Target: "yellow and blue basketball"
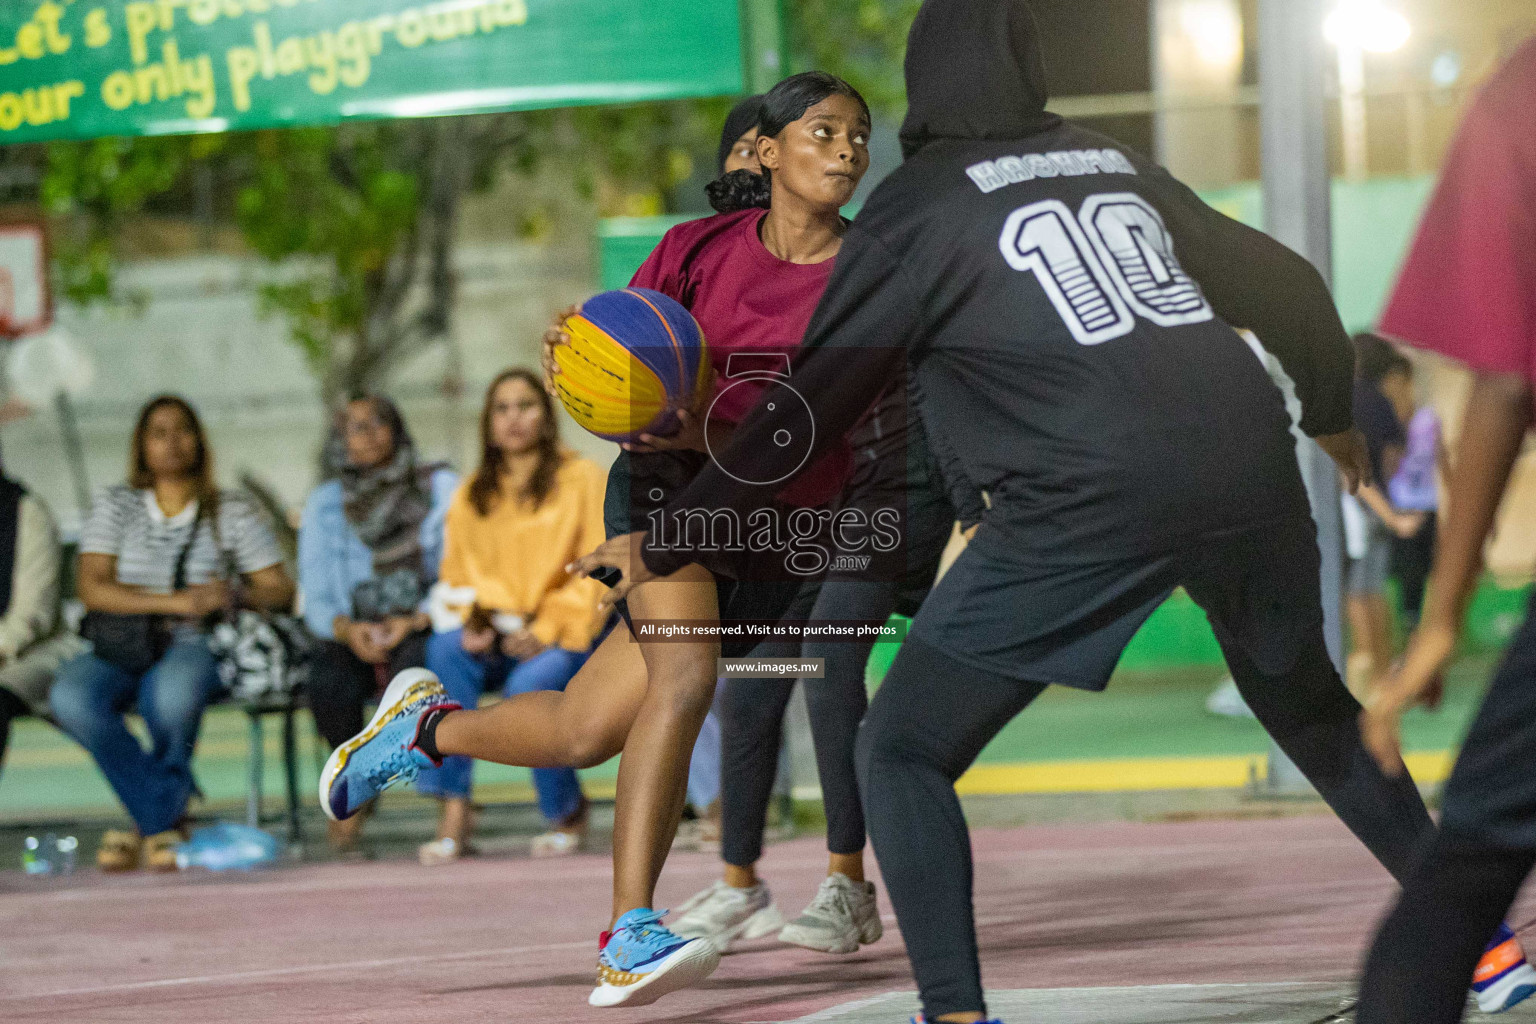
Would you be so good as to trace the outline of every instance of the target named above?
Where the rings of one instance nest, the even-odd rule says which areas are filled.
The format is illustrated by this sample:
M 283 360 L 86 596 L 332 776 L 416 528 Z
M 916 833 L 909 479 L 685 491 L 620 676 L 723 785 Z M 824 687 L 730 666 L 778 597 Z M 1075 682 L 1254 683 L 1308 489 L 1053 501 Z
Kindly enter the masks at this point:
M 707 348 L 702 331 L 687 309 L 670 297 L 649 289 L 631 288 L 602 293 L 588 300 L 565 324 L 571 343 L 555 348 L 555 359 L 560 371 L 554 382 L 563 405 L 580 426 L 598 436 L 619 443 L 636 441 L 642 432 L 664 437 L 678 430 L 677 410 L 694 408 L 697 394 L 712 379 Z

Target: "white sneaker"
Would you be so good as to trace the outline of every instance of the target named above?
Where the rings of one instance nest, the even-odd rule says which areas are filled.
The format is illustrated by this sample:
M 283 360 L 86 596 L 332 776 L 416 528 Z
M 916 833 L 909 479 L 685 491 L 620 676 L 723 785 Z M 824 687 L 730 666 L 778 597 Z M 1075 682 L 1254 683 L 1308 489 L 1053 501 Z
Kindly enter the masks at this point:
M 1211 692 L 1206 701 L 1206 710 L 1212 714 L 1224 717 L 1253 719 L 1255 716 L 1241 695 L 1233 678 L 1228 676 Z
M 571 832 L 556 829 L 536 836 L 530 843 L 530 857 L 537 859 L 545 859 L 569 856 L 581 852 L 584 837 L 583 833 Z
M 815 897 L 799 917 L 785 926 L 778 935 L 781 941 L 817 951 L 840 954 L 856 952 L 861 944 L 870 944 L 879 940 L 883 933 L 873 882 L 856 883 L 841 873 L 834 873 L 823 881 Z
M 699 819 L 682 821 L 672 845 L 672 850 L 687 850 L 718 855 L 721 848 L 720 836 L 721 828 L 719 820 Z
M 681 821 L 672 843 L 671 850 L 695 850 L 698 838 L 699 824 L 697 819 Z
M 454 862 L 472 853 L 467 844 L 462 844 L 453 837 L 442 837 L 422 844 L 418 848 L 418 860 L 424 866 L 437 866 Z
M 668 927 L 673 934 L 684 939 L 707 938 L 722 955 L 738 940 L 750 941 L 770 935 L 784 926 L 784 919 L 772 900 L 767 886 L 761 883 L 748 889 L 735 888 L 718 879 L 711 887 L 696 894 L 678 908 L 677 915 Z

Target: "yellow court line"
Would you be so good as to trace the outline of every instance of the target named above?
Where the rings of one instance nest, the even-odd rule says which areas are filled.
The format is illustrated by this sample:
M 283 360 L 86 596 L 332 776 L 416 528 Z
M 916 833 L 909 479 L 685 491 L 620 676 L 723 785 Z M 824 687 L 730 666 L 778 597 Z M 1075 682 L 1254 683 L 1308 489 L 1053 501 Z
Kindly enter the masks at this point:
M 1265 758 L 1259 754 L 1218 757 L 1175 757 L 991 763 L 975 766 L 958 781 L 957 790 L 962 795 L 996 795 L 1244 788 L 1252 779 L 1266 776 Z M 83 749 L 63 746 L 12 752 L 10 768 L 41 768 L 90 763 Z M 1413 778 L 1421 785 L 1440 784 L 1448 778 L 1455 756 L 1455 751 L 1407 753 L 1405 760 Z M 477 797 L 488 803 L 525 801 L 532 798 L 532 787 L 514 782 L 494 782 L 476 787 Z M 203 757 L 243 761 L 247 748 L 243 741 L 232 738 L 202 743 L 199 752 Z M 583 782 L 590 799 L 611 799 L 615 782 L 607 779 L 588 779 Z M 280 748 L 275 737 L 268 737 L 266 747 L 269 770 L 280 763 Z M 796 798 L 815 799 L 814 786 L 802 794 L 797 789 Z
M 1022 763 L 1000 763 L 975 766 L 960 779 L 956 790 L 962 795 L 994 795 L 1093 792 L 1118 792 L 1190 789 L 1230 789 L 1246 787 L 1251 778 L 1265 777 L 1265 758 L 1257 755 L 1218 757 L 1133 758 Z M 1414 779 L 1421 784 L 1437 784 L 1447 779 L 1454 760 L 1454 751 L 1411 753 L 1404 758 Z

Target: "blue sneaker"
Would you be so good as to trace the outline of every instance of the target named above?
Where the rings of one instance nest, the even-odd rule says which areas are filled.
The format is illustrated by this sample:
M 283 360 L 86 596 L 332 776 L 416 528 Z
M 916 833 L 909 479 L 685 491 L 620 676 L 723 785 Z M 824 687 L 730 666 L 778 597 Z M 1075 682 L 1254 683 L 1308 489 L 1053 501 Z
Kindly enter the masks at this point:
M 396 782 L 413 780 L 421 768 L 440 765 L 415 746 L 424 711 L 435 709 L 457 709 L 461 706 L 450 701 L 437 677 L 424 669 L 409 669 L 398 674 L 385 690 L 373 719 L 361 733 L 337 747 L 326 763 L 319 782 L 319 801 L 327 817 L 334 821 L 346 820 Z
M 660 923 L 666 912 L 638 908 L 621 916 L 605 939 L 598 960 L 598 984 L 589 997 L 589 1006 L 604 1007 L 647 1005 L 670 992 L 696 984 L 711 975 L 719 965 L 720 952 L 708 938 L 682 939 Z
M 1485 1013 L 1502 1013 L 1519 1004 L 1536 992 L 1536 971 L 1527 960 L 1518 939 L 1506 924 L 1502 924 L 1477 966 L 1474 976 L 1473 990 L 1480 1010 Z

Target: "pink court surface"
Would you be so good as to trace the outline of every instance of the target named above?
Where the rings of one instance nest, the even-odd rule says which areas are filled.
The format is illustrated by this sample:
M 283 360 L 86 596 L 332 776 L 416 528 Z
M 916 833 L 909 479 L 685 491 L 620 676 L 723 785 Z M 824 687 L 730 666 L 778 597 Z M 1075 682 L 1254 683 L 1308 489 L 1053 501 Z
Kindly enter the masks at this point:
M 11 874 L 0 885 L 0 1020 L 66 1022 L 562 1022 L 898 1022 L 916 1007 L 901 941 L 887 912 L 887 938 L 854 956 L 829 957 L 762 942 L 732 954 L 707 984 L 638 1009 L 588 1009 L 598 931 L 606 919 L 610 875 L 607 856 L 585 855 L 556 863 L 485 857 L 431 870 L 406 861 L 298 866 L 244 875 L 106 878 L 90 874 L 40 886 Z M 1014 1023 L 1151 1024 L 1207 1022 L 1342 1022 L 1364 944 L 1393 892 L 1390 880 L 1332 817 L 1308 815 L 1279 819 L 977 829 L 977 912 L 993 1009 Z M 796 911 L 811 896 L 825 863 L 818 838 L 771 846 L 762 866 L 784 910 Z M 713 857 L 675 854 L 663 878 L 660 901 L 675 904 L 717 876 Z M 1536 1014 L 1523 1008 L 1499 1019 L 1529 1024 Z

